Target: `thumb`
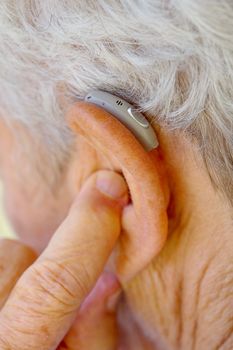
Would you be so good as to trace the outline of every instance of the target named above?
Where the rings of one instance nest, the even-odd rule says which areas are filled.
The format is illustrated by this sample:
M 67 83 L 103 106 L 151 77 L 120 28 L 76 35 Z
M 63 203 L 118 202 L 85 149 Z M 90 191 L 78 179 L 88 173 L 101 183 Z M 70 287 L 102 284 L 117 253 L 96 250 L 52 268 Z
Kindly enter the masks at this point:
M 4 307 L 0 315 L 0 349 L 35 350 L 50 350 L 56 348 L 68 331 L 83 300 L 94 286 L 103 269 L 120 233 L 120 216 L 122 207 L 127 203 L 127 187 L 122 177 L 111 171 L 102 171 L 93 175 L 88 179 L 71 209 L 67 217 L 55 233 L 48 246 L 39 258 L 21 277 Z

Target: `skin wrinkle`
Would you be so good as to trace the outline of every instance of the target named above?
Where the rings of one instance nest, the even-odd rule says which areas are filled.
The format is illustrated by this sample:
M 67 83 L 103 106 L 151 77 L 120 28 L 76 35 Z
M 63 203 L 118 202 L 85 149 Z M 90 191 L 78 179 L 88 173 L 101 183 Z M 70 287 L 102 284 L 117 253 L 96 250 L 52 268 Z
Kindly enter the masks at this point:
M 192 234 L 190 232 L 184 236 L 183 232 L 185 232 L 185 226 L 187 230 L 189 222 L 190 216 L 187 214 L 184 220 L 178 220 L 177 228 L 173 234 L 173 239 L 175 236 L 176 243 L 178 246 L 180 241 L 182 243 L 180 255 L 183 257 L 179 265 L 181 268 L 180 276 L 178 280 L 176 289 L 175 293 L 174 308 L 175 318 L 177 319 L 178 323 L 176 331 L 176 337 L 175 342 L 179 350 L 182 346 L 182 337 L 184 330 L 183 302 L 184 296 L 184 289 L 185 285 L 183 279 L 185 275 L 184 272 L 185 262 L 187 258 L 187 253 L 185 247 L 188 247 L 188 243 L 191 239 Z
M 172 234 L 172 238 L 173 240 L 175 236 L 177 241 L 181 239 L 182 237 L 182 233 L 188 225 L 192 216 L 192 213 L 190 209 L 188 210 L 185 208 L 179 208 L 174 199 L 172 203 L 172 196 L 170 202 L 169 206 L 168 215 L 169 221 L 168 219 L 169 224 L 168 231 L 168 239 L 171 234 Z
M 175 228 L 175 234 L 173 231 L 173 240 L 175 240 L 175 245 L 180 246 L 181 252 L 179 253 L 183 260 L 179 262 L 179 267 L 176 263 L 174 270 L 174 275 L 176 275 L 178 280 L 178 285 L 176 288 L 176 297 L 174 301 L 175 306 L 176 310 L 175 314 L 175 318 L 178 322 L 177 333 L 177 340 L 178 348 L 181 349 L 182 341 L 182 335 L 184 331 L 184 327 L 183 324 L 185 324 L 183 314 L 183 308 L 184 310 L 183 304 L 186 304 L 185 299 L 185 294 L 186 290 L 185 285 L 185 277 L 184 268 L 186 265 L 187 255 L 186 251 L 185 246 L 188 247 L 188 242 L 192 235 L 190 230 L 189 235 L 185 235 L 186 239 L 186 243 L 184 240 L 184 233 L 187 228 L 190 224 L 190 215 L 186 212 L 187 216 L 183 215 L 182 220 L 178 219 L 177 224 Z
M 19 349 L 17 338 L 18 340 L 19 336 L 19 335 L 23 337 L 24 340 L 26 335 L 27 340 L 32 334 L 34 333 L 29 331 L 27 332 L 24 328 L 23 330 L 18 328 L 13 328 L 15 329 L 13 330 L 17 332 L 12 332 L 12 330 L 9 326 L 7 329 L 6 327 L 6 332 L 9 332 L 5 335 L 10 334 L 11 334 L 11 344 L 7 345 L 9 347 L 5 348 L 6 347 L 0 349 L 2 350 L 12 350 Z M 23 349 L 21 347 L 20 350 L 26 350 L 31 350 L 32 348 L 31 344 L 24 344 L 24 345 Z M 41 338 L 42 340 L 44 334 L 46 339 L 46 333 L 47 333 L 44 328 L 43 334 L 42 331 L 41 333 L 42 329 L 39 329 L 38 332 L 40 332 Z M 4 344 L 8 344 L 8 342 L 4 339 L 0 339 L 3 343 Z M 15 337 L 15 341 L 14 339 Z
M 161 328 L 166 329 L 166 311 L 159 312 L 158 308 L 159 304 L 163 305 L 163 299 L 159 293 L 159 280 L 155 282 L 154 279 L 154 272 L 152 268 L 152 271 L 150 266 L 147 271 L 143 273 L 142 281 L 139 275 L 134 282 L 132 290 L 130 288 L 131 294 L 129 294 L 130 299 L 128 300 L 129 306 L 131 303 L 131 299 L 137 298 L 139 303 L 144 302 L 146 298 L 148 306 L 151 310 L 155 310 L 155 314 L 149 316 L 151 317 L 144 322 L 142 322 L 140 314 L 134 315 L 133 319 L 137 325 L 141 332 L 145 334 L 148 340 L 150 340 L 152 344 L 162 350 L 163 349 L 168 350 L 167 346 L 161 345 L 162 343 L 160 332 L 157 326 L 160 326 L 160 322 L 162 323 Z M 149 321 L 153 323 L 156 318 L 156 327 L 152 329 L 147 328 Z M 153 298 L 151 298 L 150 292 L 150 288 L 153 289 Z M 140 285 L 147 286 L 146 290 Z M 151 281 L 153 283 L 150 285 Z M 145 292 L 148 291 L 148 294 Z M 163 335 L 164 338 L 164 332 Z
M 2 332 L 1 331 L 0 341 L 7 345 L 7 348 L 3 347 L 3 350 L 13 350 L 18 349 L 17 339 L 19 338 L 19 335 L 22 335 L 23 339 L 27 336 L 31 336 L 34 331 L 27 331 L 25 327 L 22 330 L 21 326 L 22 320 L 20 320 L 16 323 L 14 323 L 14 327 L 12 330 L 11 322 L 4 322 L 4 333 Z M 24 344 L 24 350 L 29 350 L 31 349 L 31 345 L 28 346 Z M 42 339 L 43 337 L 44 333 L 46 338 L 46 336 L 47 330 L 46 332 L 45 328 L 43 333 L 40 333 Z M 7 339 L 7 338 L 10 333 L 11 335 L 10 341 L 11 343 L 10 345 Z M 6 339 L 2 337 L 5 333 L 6 338 Z M 21 310 L 25 313 L 24 309 Z
M 226 350 L 230 350 L 232 349 L 233 339 L 233 311 L 232 294 L 233 296 L 232 290 L 229 295 L 222 295 L 222 298 L 224 301 L 229 300 L 229 305 L 227 305 L 221 310 L 219 316 L 218 314 L 218 319 L 223 319 L 224 321 L 224 314 L 227 310 L 230 307 L 232 311 L 231 313 L 232 315 L 228 320 L 229 325 L 228 328 L 222 336 L 222 338 L 219 342 L 214 350 L 221 350 L 219 349 Z M 225 347 L 225 343 L 227 346 L 227 342 L 229 341 L 229 347 Z M 232 283 L 231 281 L 231 285 L 232 287 Z
M 30 309 L 33 315 L 33 318 L 39 318 L 43 317 L 41 318 L 48 316 L 47 309 L 46 311 L 38 310 L 34 307 L 30 307 Z M 56 319 L 57 317 L 57 312 L 51 311 L 50 310 L 50 315 L 53 315 Z M 64 311 L 62 316 L 65 316 L 70 315 L 70 311 L 69 310 L 65 312 Z M 12 308 L 19 308 L 18 305 L 11 304 Z M 24 305 L 21 309 L 22 315 L 23 313 L 24 315 L 25 311 Z
M 7 342 L 9 341 L 7 341 L 0 336 L 0 345 L 2 350 L 13 350 L 9 343 Z
M 196 310 L 195 315 L 193 329 L 191 335 L 192 333 L 192 338 L 191 338 L 193 341 L 192 346 L 192 350 L 195 350 L 197 341 L 197 338 L 199 323 L 198 317 L 199 313 L 198 311 L 200 298 L 201 296 L 201 291 L 203 283 L 207 273 L 211 266 L 212 261 L 215 259 L 216 255 L 215 255 L 211 257 L 204 266 L 201 274 L 197 281 L 197 285 L 195 293 L 194 302 L 195 307 L 196 305 Z
M 180 341 L 178 343 L 178 349 L 179 349 L 183 348 L 183 346 L 181 346 L 182 342 L 182 338 L 183 328 L 182 323 L 183 325 L 184 320 L 182 316 L 182 303 L 183 298 L 182 296 L 182 292 L 184 288 L 182 286 L 182 282 L 181 282 L 178 287 L 177 290 L 179 291 L 179 295 L 178 302 L 179 312 L 177 312 L 178 316 L 180 320 L 179 327 L 180 332 L 177 337 L 178 341 L 180 338 Z M 195 307 L 198 307 L 197 303 L 196 303 L 198 291 L 199 291 L 200 294 L 201 286 L 203 283 L 206 275 L 211 267 L 211 263 L 216 257 L 215 255 L 211 257 L 205 266 L 204 264 L 204 268 L 201 269 L 198 274 L 198 290 L 196 293 L 196 297 L 194 303 Z M 156 290 L 158 290 L 158 286 L 156 282 L 155 281 Z M 205 312 L 206 308 L 201 312 Z M 186 350 L 185 344 L 184 344 L 184 349 Z M 199 273 L 201 273 L 201 275 L 199 278 Z
M 228 348 L 223 348 L 225 344 L 226 344 L 228 340 L 232 339 L 233 341 L 232 329 L 232 325 L 226 333 L 221 340 L 213 350 L 231 350 L 231 348 L 230 348 L 232 345 L 233 344 L 229 344 L 230 347 Z M 233 317 L 232 320 L 233 322 Z
M 71 307 L 70 306 L 70 304 L 65 303 L 64 300 L 60 299 L 57 295 L 54 294 L 56 293 L 52 293 L 48 288 L 46 288 L 42 285 L 40 285 L 40 290 L 42 290 L 44 295 L 47 295 L 51 297 L 51 299 L 55 299 L 57 301 L 63 306 L 65 306 L 65 308 Z M 50 279 L 57 284 L 59 284 L 67 293 L 71 295 L 67 290 L 68 289 L 63 287 L 65 286 L 63 285 L 58 281 L 54 279 Z M 37 271 L 38 275 L 41 275 L 38 273 Z
M 156 274 L 160 282 L 160 286 L 162 287 L 162 291 L 163 295 L 167 296 L 166 295 L 166 285 L 164 279 L 163 281 L 162 273 L 161 273 L 159 268 L 158 268 L 154 270 L 155 276 Z
M 164 331 L 165 336 L 168 336 L 169 334 L 169 330 L 166 324 L 165 316 L 161 308 L 163 306 L 161 305 L 160 307 L 160 301 L 159 295 L 157 296 L 155 296 L 154 300 L 156 306 L 157 304 L 158 315 L 160 315 L 159 325 L 160 323 Z M 158 267 L 155 271 L 155 273 L 153 270 L 153 275 L 151 273 L 151 279 L 154 274 L 154 273 L 158 275 L 159 281 L 159 283 L 154 282 L 156 283 L 154 285 L 152 282 L 151 286 L 156 285 L 156 290 L 158 290 L 159 287 L 162 287 L 162 291 L 161 291 L 163 296 L 166 300 L 166 290 L 164 282 L 161 274 L 159 269 Z M 153 278 L 152 281 L 153 283 Z M 158 284 L 158 287 L 157 285 Z
M 209 296 L 202 307 L 202 311 L 208 310 L 210 306 L 214 303 L 215 303 L 216 297 L 215 293 L 211 298 L 210 294 Z M 219 287 L 221 297 L 221 301 L 229 299 L 228 298 L 228 297 L 232 297 L 232 290 L 228 291 L 228 294 L 223 294 L 223 289 L 222 285 L 220 289 Z M 224 308 L 220 311 L 219 311 L 218 315 L 217 315 L 219 319 L 223 316 L 224 316 L 225 309 Z M 230 287 L 232 287 L 233 283 L 233 278 L 229 286 Z M 232 299 L 230 298 L 229 298 L 230 300 Z M 221 277 L 222 279 L 222 276 Z
M 232 307 L 231 307 L 232 302 L 231 303 L 232 299 L 233 292 L 231 291 L 229 291 L 227 295 L 226 293 L 223 297 L 224 301 L 229 300 L 229 302 L 230 306 L 232 309 L 232 318 L 229 319 L 229 320 L 230 325 L 233 320 L 233 307 L 233 304 Z M 219 312 L 219 318 L 224 319 L 224 314 L 226 313 L 226 309 L 225 307 L 220 311 Z M 233 283 L 232 281 L 231 283 L 231 287 L 232 287 Z M 233 326 L 232 327 L 233 329 Z
M 53 282 L 54 281 L 65 291 L 74 298 L 76 289 L 81 291 L 81 293 L 86 293 L 86 288 L 84 285 L 84 283 L 79 280 L 78 275 L 74 275 L 67 266 L 56 261 L 54 261 L 48 260 L 50 261 L 45 260 L 44 262 L 43 260 L 43 266 L 41 276 L 44 280 L 44 275 L 46 275 L 46 271 L 49 271 L 48 280 L 52 277 Z M 60 276 L 60 272 L 65 284 L 67 274 L 69 281 L 71 276 L 75 284 L 71 287 L 75 290 L 73 291 L 75 292 L 67 291 L 67 289 L 61 281 L 59 281 Z M 53 270 L 49 268 L 48 270 L 48 265 L 52 265 L 54 266 L 54 270 Z M 86 273 L 86 278 L 89 279 L 88 273 L 89 272 L 85 269 Z M 37 272 L 37 275 L 40 270 L 41 266 L 40 265 L 37 269 L 36 274 Z M 83 266 L 82 266 L 82 267 L 83 272 L 85 267 Z M 42 286 L 40 282 L 39 287 Z M 53 272 L 56 271 L 56 273 Z M 65 271 L 65 276 L 64 274 Z M 45 281 L 46 282 L 47 278 Z M 75 303 L 75 298 L 74 301 Z
M 167 330 L 165 324 L 166 326 L 165 318 L 161 309 L 160 302 L 160 298 L 159 298 L 155 296 L 151 304 L 153 305 L 153 308 L 157 310 L 157 312 L 159 323 L 161 326 L 165 331 L 165 335 L 168 334 Z M 152 273 L 150 274 L 149 275 L 150 281 L 150 285 L 153 286 L 154 284 L 154 277 Z M 150 299 L 150 295 L 148 295 L 148 300 Z M 148 287 L 148 294 L 150 293 Z
M 56 294 L 51 292 L 48 288 L 44 288 L 42 284 L 43 283 L 39 283 L 38 288 L 45 291 L 46 294 L 57 300 L 58 300 L 61 305 L 66 305 L 66 311 L 62 313 L 64 318 L 64 316 L 69 316 L 74 309 L 74 307 L 72 307 L 72 304 L 66 304 L 65 301 L 60 299 Z M 33 305 L 29 304 L 34 317 L 37 315 L 47 316 L 48 312 L 48 309 L 45 311 L 35 309 L 35 311 L 33 311 Z M 79 290 L 83 289 L 83 282 L 82 284 L 77 280 L 77 276 L 72 275 L 73 279 L 75 280 L 75 284 L 77 284 L 79 289 Z M 55 318 L 59 315 L 55 311 L 50 309 L 49 312 L 52 317 L 52 314 Z M 55 282 L 64 290 L 63 286 L 56 277 Z M 62 266 L 56 262 L 57 263 L 53 262 L 52 263 L 60 266 L 58 267 L 64 270 L 63 264 Z M 36 275 L 37 277 L 40 271 L 40 268 L 37 268 Z M 22 308 L 22 312 L 25 313 L 24 306 Z M 40 274 L 43 278 L 44 281 L 44 273 Z M 74 304 L 76 300 L 76 298 L 75 300 L 73 293 L 72 296 L 73 294 Z M 69 270 L 69 275 L 71 275 L 71 273 Z M 44 286 L 45 285 L 47 284 L 43 282 Z M 65 289 L 67 293 L 67 288 L 65 288 Z M 12 308 L 14 308 L 14 305 L 12 305 Z M 50 271 L 53 272 L 54 275 L 54 271 Z M 59 313 L 60 315 L 60 311 L 59 309 Z M 45 281 L 46 282 L 47 278 Z M 29 302 L 30 304 L 30 299 Z
M 60 285 L 63 290 L 65 290 L 69 296 L 70 295 L 73 299 L 75 296 L 75 294 L 73 293 L 68 289 L 67 288 L 64 282 L 63 284 L 58 278 L 57 280 L 56 276 L 53 278 L 54 271 L 51 271 L 53 270 L 47 267 L 47 270 L 50 271 L 50 277 L 48 278 L 52 279 L 50 280 Z M 41 275 L 39 271 L 37 269 L 37 274 Z M 40 288 L 44 288 L 43 285 L 40 285 Z M 55 295 L 54 296 L 55 298 Z
M 47 316 L 47 311 L 45 312 L 40 309 L 39 311 L 35 310 L 35 307 L 31 306 L 30 305 L 30 310 L 33 316 L 33 318 L 42 318 Z M 10 308 L 11 306 L 12 310 L 19 310 L 20 312 L 24 317 L 25 313 L 27 313 L 27 309 L 25 312 L 25 306 L 23 303 L 21 307 L 18 305 L 14 305 L 16 304 L 11 303 Z M 6 322 L 4 325 L 5 329 L 6 328 L 8 323 Z M 20 321 L 19 319 L 17 324 L 21 325 Z M 11 322 L 9 322 L 9 327 L 12 327 L 11 326 Z M 57 317 L 57 314 L 53 315 Z M 13 328 L 16 329 L 17 331 L 17 328 Z M 8 331 L 4 332 L 7 333 L 7 332 Z M 10 328 L 9 329 L 10 332 Z
M 183 284 L 182 279 L 181 279 L 178 284 L 178 285 L 176 293 L 176 310 L 175 312 L 178 316 L 178 320 L 179 320 L 177 328 L 177 335 L 176 340 L 177 348 L 180 349 L 182 348 L 182 342 L 183 324 L 184 320 L 183 319 Z

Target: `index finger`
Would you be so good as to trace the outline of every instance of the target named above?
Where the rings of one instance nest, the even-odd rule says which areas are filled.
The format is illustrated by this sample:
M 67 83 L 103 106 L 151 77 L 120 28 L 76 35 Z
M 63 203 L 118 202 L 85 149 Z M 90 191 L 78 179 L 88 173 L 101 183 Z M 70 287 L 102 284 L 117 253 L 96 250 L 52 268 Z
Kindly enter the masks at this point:
M 92 175 L 82 189 L 68 216 L 56 232 L 47 248 L 35 263 L 26 271 L 18 282 L 0 315 L 0 339 L 1 349 L 34 350 L 44 350 L 56 348 L 67 332 L 75 318 L 76 312 L 83 300 L 94 286 L 103 269 L 120 233 L 120 216 L 122 207 L 127 203 L 127 187 L 122 177 L 111 171 L 102 171 L 98 174 L 105 177 L 105 181 L 99 177 L 98 183 L 102 183 L 108 190 L 118 198 L 106 195 L 96 188 L 97 174 Z

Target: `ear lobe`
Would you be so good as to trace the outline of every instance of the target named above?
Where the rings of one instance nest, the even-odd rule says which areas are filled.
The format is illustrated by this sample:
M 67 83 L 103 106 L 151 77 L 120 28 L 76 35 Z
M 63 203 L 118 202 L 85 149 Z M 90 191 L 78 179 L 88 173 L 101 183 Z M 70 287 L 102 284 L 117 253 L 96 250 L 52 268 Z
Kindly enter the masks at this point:
M 121 281 L 126 281 L 130 279 L 147 265 L 162 248 L 166 239 L 167 233 L 167 211 L 168 197 L 166 177 L 162 177 L 162 169 L 157 149 L 147 153 L 131 132 L 113 116 L 101 108 L 89 103 L 83 102 L 79 102 L 72 107 L 68 114 L 68 121 L 74 132 L 85 137 L 89 144 L 101 153 L 105 153 L 123 174 L 127 182 L 130 191 L 132 202 L 124 208 L 122 215 L 122 233 L 119 240 L 118 250 L 116 260 L 117 272 Z

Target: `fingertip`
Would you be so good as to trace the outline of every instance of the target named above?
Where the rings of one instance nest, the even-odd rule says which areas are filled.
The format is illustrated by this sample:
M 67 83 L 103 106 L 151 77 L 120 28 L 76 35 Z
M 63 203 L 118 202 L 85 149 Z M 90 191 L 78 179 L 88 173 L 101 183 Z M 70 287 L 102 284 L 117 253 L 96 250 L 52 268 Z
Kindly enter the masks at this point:
M 110 197 L 111 198 L 117 200 L 121 200 L 126 198 L 128 194 L 128 188 L 126 182 L 123 177 L 119 174 L 113 171 L 107 170 L 101 170 L 96 173 L 96 188 L 103 194 Z
M 128 204 L 129 200 L 129 192 L 127 184 L 122 175 L 111 170 L 101 170 L 92 174 L 86 181 L 82 187 L 73 204 L 72 208 L 77 206 L 79 207 L 80 202 L 92 202 L 97 203 L 100 207 L 103 203 L 103 207 L 107 204 L 112 205 L 118 204 L 116 207 L 123 207 Z

